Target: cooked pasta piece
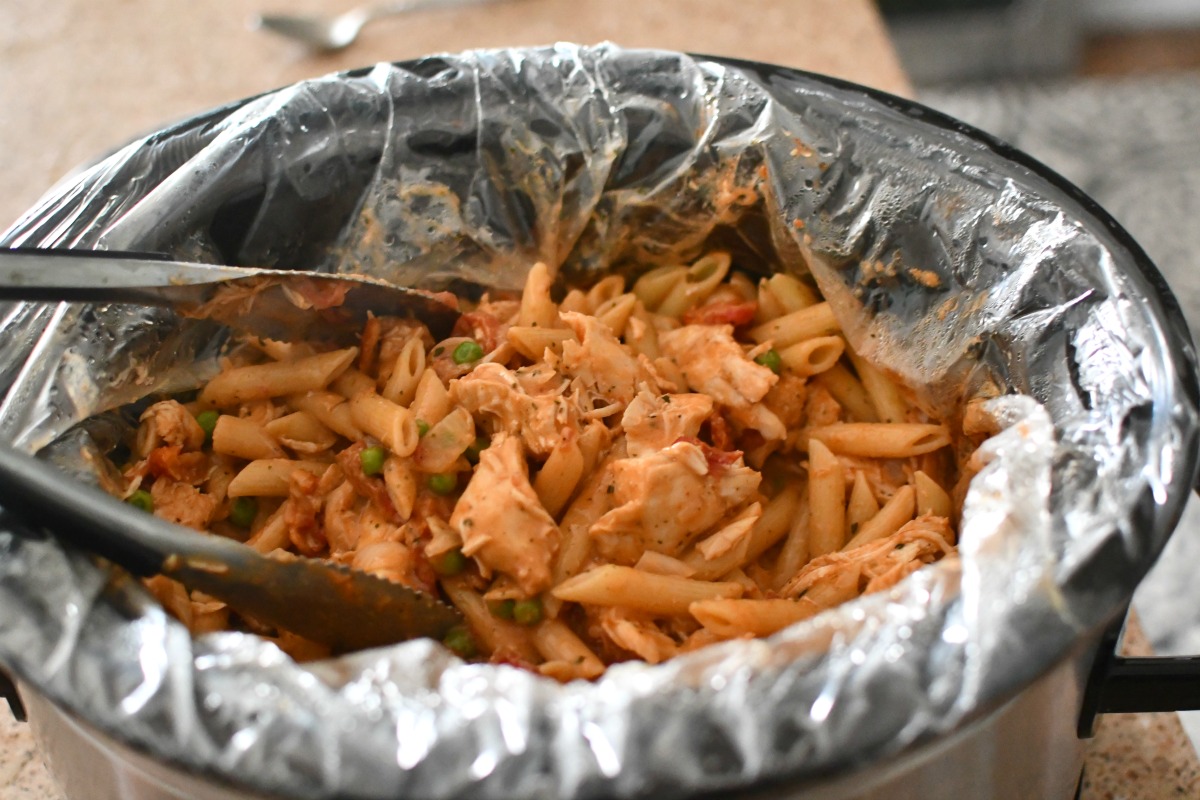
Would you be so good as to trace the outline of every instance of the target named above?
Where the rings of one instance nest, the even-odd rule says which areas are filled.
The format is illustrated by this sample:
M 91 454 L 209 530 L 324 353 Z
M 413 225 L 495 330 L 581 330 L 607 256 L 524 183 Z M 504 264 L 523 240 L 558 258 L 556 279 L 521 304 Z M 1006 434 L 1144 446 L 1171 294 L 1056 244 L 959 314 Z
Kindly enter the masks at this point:
M 269 458 L 250 461 L 230 482 L 226 491 L 230 497 L 288 497 L 291 474 L 297 469 L 320 475 L 330 466 L 323 462 L 292 460 L 284 458 Z
M 841 423 L 832 425 L 808 428 L 807 433 L 811 440 L 819 441 L 832 451 L 842 455 L 881 458 L 905 458 L 931 452 L 951 444 L 949 429 L 941 425 L 913 423 Z
M 382 442 L 392 453 L 402 456 L 411 455 L 418 446 L 419 432 L 416 418 L 410 410 L 388 400 L 371 391 L 364 391 L 353 396 L 349 401 L 351 420 L 365 432 Z
M 200 395 L 201 401 L 212 407 L 227 407 L 250 401 L 324 389 L 343 371 L 353 363 L 358 353 L 358 348 L 349 348 L 293 360 L 236 367 L 224 371 L 205 386 Z
M 213 452 L 248 460 L 282 458 L 286 455 L 275 437 L 263 426 L 259 425 L 251 420 L 230 415 L 219 415 L 211 435 Z
M 698 600 L 718 598 L 740 597 L 744 588 L 736 582 L 706 581 L 651 573 L 613 564 L 605 564 L 566 580 L 552 590 L 552 594 L 559 599 L 588 605 L 617 606 L 656 614 L 675 615 L 686 613 L 689 605 Z
M 809 520 L 809 553 L 815 557 L 840 549 L 844 541 L 845 531 L 845 479 L 843 466 L 833 453 L 817 438 L 809 442 L 809 469 L 808 496 L 810 513 Z

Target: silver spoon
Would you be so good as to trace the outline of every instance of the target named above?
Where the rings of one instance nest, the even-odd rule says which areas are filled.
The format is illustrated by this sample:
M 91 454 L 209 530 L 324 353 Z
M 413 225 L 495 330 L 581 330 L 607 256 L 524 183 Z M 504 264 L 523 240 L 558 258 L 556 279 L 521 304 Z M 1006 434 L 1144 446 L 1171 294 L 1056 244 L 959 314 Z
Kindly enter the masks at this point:
M 268 557 L 239 542 L 183 528 L 122 503 L 101 490 L 74 481 L 45 462 L 0 445 L 0 526 L 6 513 L 66 543 L 111 560 L 138 576 L 165 575 L 227 603 L 229 607 L 263 622 L 330 646 L 336 654 L 420 637 L 441 638 L 463 619 L 457 610 L 432 597 L 393 582 L 316 559 L 297 558 L 284 560 Z
M 236 330 L 276 340 L 343 338 L 359 333 L 368 312 L 380 316 L 412 316 L 426 323 L 435 337 L 447 334 L 459 315 L 451 296 L 398 286 L 365 276 L 208 265 L 164 260 L 105 251 L 37 249 L 0 249 L 0 300 L 37 300 L 107 302 L 171 307 L 183 316 L 213 319 Z
M 355 41 L 361 30 L 367 23 L 379 19 L 425 9 L 448 8 L 504 1 L 500 0 L 400 0 L 398 1 L 362 6 L 333 17 L 280 13 L 265 13 L 251 20 L 251 27 L 272 32 L 301 43 L 313 50 L 321 52 L 334 52 L 345 48 Z

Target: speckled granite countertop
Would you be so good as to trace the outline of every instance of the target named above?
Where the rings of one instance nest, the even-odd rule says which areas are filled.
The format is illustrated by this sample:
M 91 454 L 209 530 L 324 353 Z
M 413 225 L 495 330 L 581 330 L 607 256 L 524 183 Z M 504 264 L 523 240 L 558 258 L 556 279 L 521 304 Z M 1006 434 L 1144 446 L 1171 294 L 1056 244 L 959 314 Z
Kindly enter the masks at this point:
M 522 0 L 481 9 L 421 13 L 369 27 L 357 46 L 335 56 L 313 57 L 288 44 L 247 29 L 247 18 L 270 7 L 330 11 L 349 9 L 354 0 L 301 0 L 290 3 L 248 0 L 180 4 L 174 0 L 19 0 L 0 4 L 0 94 L 6 110 L 0 117 L 0 174 L 5 174 L 5 191 L 0 197 L 0 227 L 6 227 L 53 183 L 73 167 L 134 136 L 209 107 L 312 76 L 374 62 L 475 47 L 609 41 L 628 46 L 653 46 L 763 60 L 830 74 L 900 94 L 912 93 L 880 21 L 868 0 L 741 0 L 736 6 L 720 0 Z M 1175 714 L 1115 715 L 1104 719 L 1089 748 L 1082 799 L 1200 797 L 1200 766 Z M 0 800 L 61 800 L 27 726 L 16 721 L 0 702 Z M 1128 643 L 1136 650 L 1145 646 L 1135 630 Z

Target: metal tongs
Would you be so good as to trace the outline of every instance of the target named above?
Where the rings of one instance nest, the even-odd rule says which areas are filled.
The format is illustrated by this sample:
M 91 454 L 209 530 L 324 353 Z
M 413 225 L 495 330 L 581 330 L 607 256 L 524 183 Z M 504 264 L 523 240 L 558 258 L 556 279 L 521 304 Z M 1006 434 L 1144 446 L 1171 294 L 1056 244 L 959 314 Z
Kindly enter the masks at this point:
M 273 339 L 331 338 L 358 333 L 368 312 L 380 316 L 413 316 L 426 323 L 435 335 L 447 332 L 459 315 L 456 307 L 442 295 L 395 285 L 365 276 L 212 265 L 172 261 L 151 256 L 107 251 L 52 249 L 0 249 L 0 300 L 86 301 L 171 307 L 183 316 L 210 318 L 238 331 Z
M 40 460 L 0 446 L 0 506 L 9 513 L 63 541 L 102 556 L 140 576 L 162 574 L 219 599 L 248 616 L 330 646 L 337 653 L 426 636 L 440 638 L 462 619 L 456 609 L 397 583 L 316 559 L 279 559 L 266 556 L 239 542 L 193 531 L 136 510 L 96 488 L 75 482 Z M 358 333 L 366 314 L 417 316 L 438 335 L 448 330 L 459 315 L 456 308 L 434 295 L 362 277 L 194 264 L 101 251 L 0 250 L 0 299 L 112 302 L 171 307 L 183 315 L 211 318 L 244 332 L 275 339 L 322 338 Z
M 337 654 L 421 637 L 441 638 L 462 619 L 457 610 L 430 596 L 372 575 L 315 559 L 268 557 L 239 542 L 190 530 L 135 509 L 99 489 L 75 481 L 41 460 L 0 446 L 0 504 L 4 511 L 64 542 L 106 558 L 139 576 L 164 575 L 227 603 L 232 608 L 255 619 L 330 646 Z

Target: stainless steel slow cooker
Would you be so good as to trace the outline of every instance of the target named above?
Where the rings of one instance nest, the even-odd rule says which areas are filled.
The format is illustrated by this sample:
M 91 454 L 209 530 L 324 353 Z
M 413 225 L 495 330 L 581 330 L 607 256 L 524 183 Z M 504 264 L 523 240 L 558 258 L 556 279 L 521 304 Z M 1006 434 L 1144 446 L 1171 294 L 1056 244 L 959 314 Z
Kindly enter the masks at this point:
M 751 272 L 809 269 L 859 351 L 916 389 L 927 407 L 946 413 L 987 385 L 1001 390 L 994 409 L 1010 426 L 993 440 L 964 507 L 960 557 L 923 569 L 891 590 L 852 602 L 764 640 L 729 642 L 660 665 L 620 664 L 596 682 L 561 685 L 513 668 L 464 664 L 427 640 L 300 666 L 258 637 L 226 632 L 193 639 L 126 577 L 7 518 L 0 527 L 0 656 L 69 797 L 618 798 L 694 796 L 1068 798 L 1078 782 L 1082 733 L 1096 711 L 1130 710 L 1146 698 L 1126 689 L 1149 664 L 1116 660 L 1103 637 L 1174 529 L 1197 474 L 1198 395 L 1195 352 L 1177 303 L 1140 248 L 1101 208 L 1046 168 L 986 135 L 911 102 L 818 76 L 765 65 L 665 52 L 559 45 L 439 56 L 327 76 L 211 111 L 133 143 L 60 185 L 1 238 L 4 245 L 149 251 L 212 262 L 360 272 L 431 289 L 464 283 L 516 289 L 528 264 L 544 259 L 579 281 L 720 246 Z M 111 409 L 152 393 L 185 390 L 211 372 L 224 340 L 213 326 L 138 307 L 19 304 L 6 309 L 0 371 L 12 381 L 0 412 L 2 435 L 82 478 L 113 436 Z M 921 281 L 878 265 L 920 265 Z

